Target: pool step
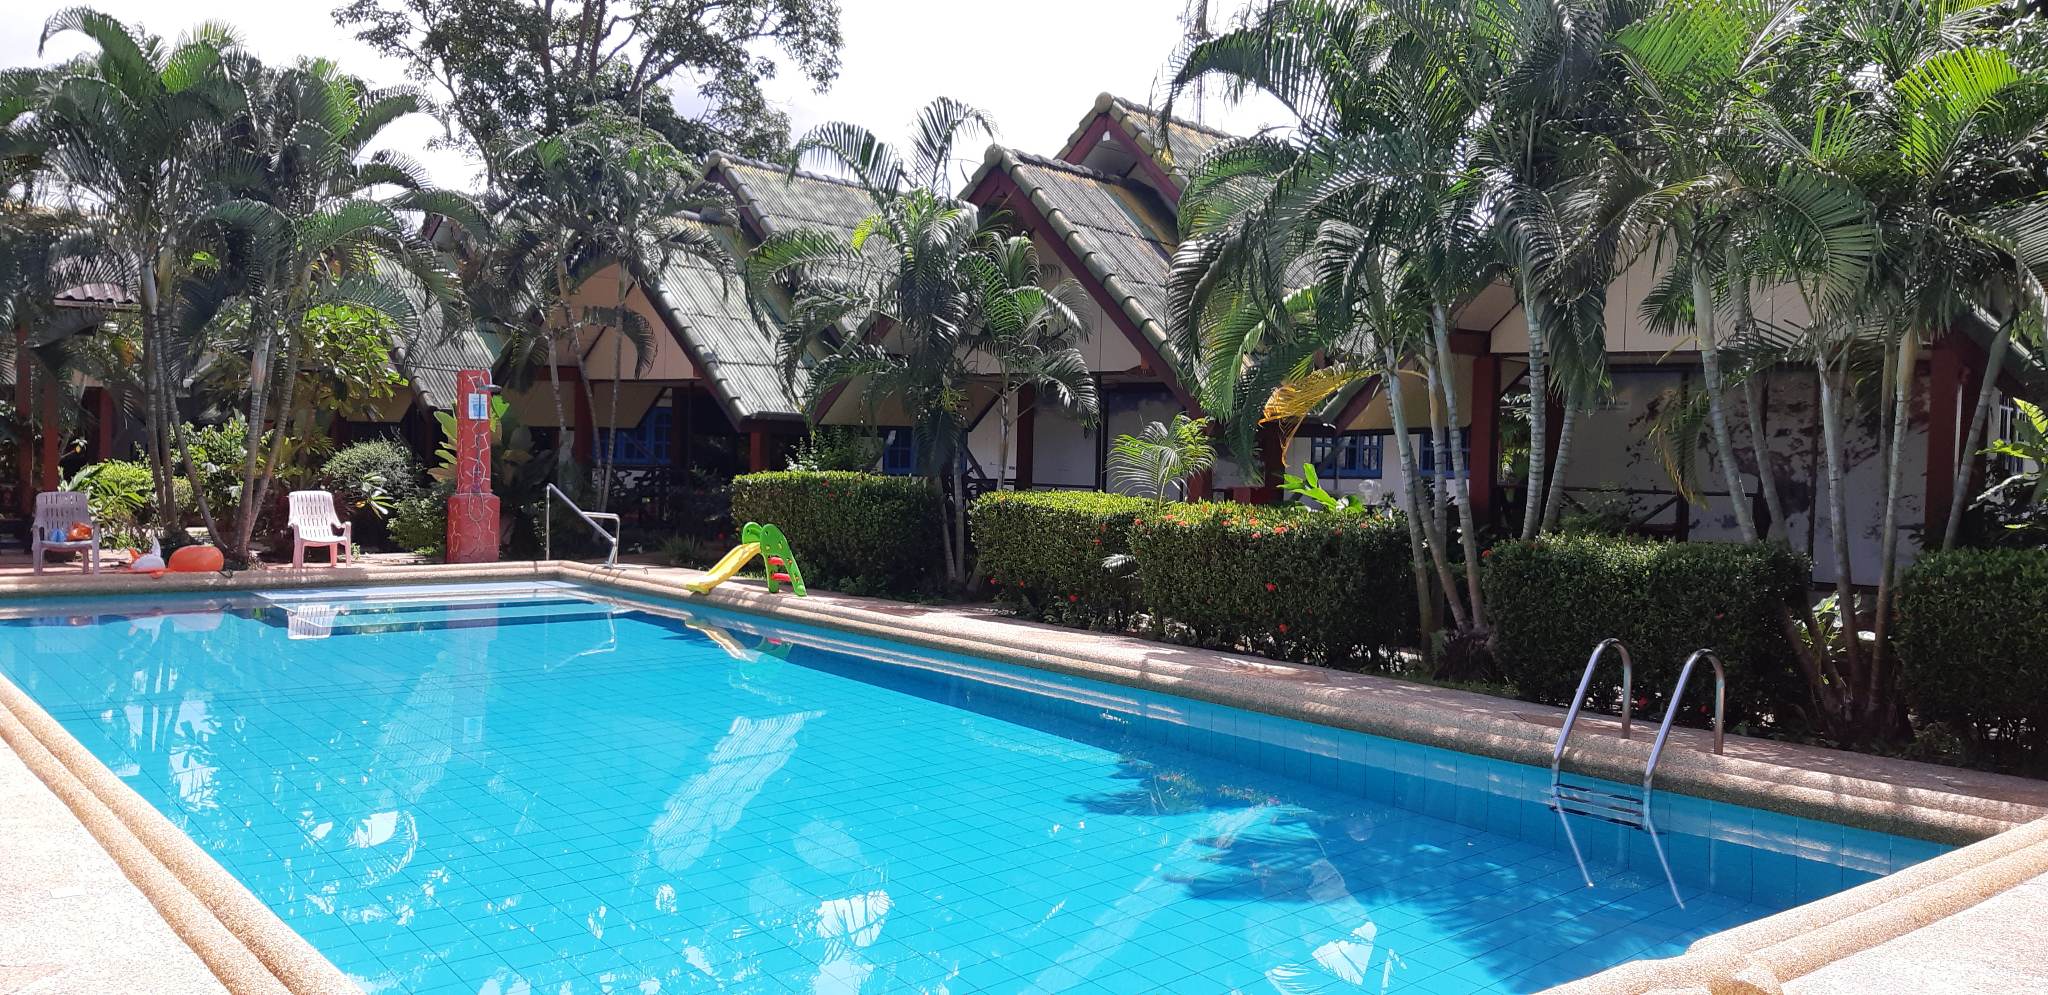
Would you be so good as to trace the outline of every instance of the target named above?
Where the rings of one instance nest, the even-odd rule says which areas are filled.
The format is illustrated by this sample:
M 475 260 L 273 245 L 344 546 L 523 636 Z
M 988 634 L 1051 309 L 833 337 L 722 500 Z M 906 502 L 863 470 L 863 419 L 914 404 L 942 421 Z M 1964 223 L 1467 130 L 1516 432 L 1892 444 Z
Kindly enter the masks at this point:
M 1569 815 L 1580 815 L 1634 828 L 1642 829 L 1647 819 L 1647 806 L 1645 798 L 1620 791 L 1559 780 L 1551 789 L 1550 807 Z

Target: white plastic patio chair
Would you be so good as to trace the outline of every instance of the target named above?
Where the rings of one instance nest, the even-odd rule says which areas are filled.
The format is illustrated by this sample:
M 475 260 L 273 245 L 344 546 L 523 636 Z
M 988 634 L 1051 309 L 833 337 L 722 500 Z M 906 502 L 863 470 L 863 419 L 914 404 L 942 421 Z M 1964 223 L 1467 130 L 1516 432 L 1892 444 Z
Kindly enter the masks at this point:
M 45 552 L 51 550 L 79 552 L 84 572 L 98 574 L 100 567 L 100 534 L 96 524 L 92 523 L 87 493 L 73 491 L 54 491 L 37 494 L 31 547 L 35 574 L 43 572 Z M 94 525 L 92 535 L 85 540 L 53 539 L 51 535 L 66 536 L 73 524 L 80 522 Z
M 292 491 L 288 497 L 289 523 L 294 542 L 293 567 L 304 567 L 306 549 L 324 547 L 329 551 L 331 566 L 346 562 L 353 564 L 352 523 L 343 520 L 337 515 L 332 494 L 324 490 Z

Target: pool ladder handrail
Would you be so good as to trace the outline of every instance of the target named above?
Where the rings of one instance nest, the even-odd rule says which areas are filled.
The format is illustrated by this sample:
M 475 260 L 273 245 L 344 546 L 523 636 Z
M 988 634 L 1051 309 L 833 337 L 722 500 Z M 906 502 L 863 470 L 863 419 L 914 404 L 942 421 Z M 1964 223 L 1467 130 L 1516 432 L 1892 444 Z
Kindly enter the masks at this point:
M 1711 649 L 1701 648 L 1690 655 L 1683 666 L 1653 745 L 1643 779 L 1643 788 L 1646 805 L 1657 765 L 1681 703 L 1683 694 L 1694 668 L 1702 657 L 1712 664 L 1715 675 L 1714 734 L 1713 751 L 1717 756 L 1724 753 L 1725 731 L 1724 726 L 1726 681 L 1724 664 Z
M 603 512 L 587 512 L 579 506 L 552 482 L 545 485 L 546 500 L 560 500 L 609 543 L 609 551 L 605 565 L 608 569 L 616 567 L 620 541 L 618 531 L 621 526 L 621 518 L 618 514 Z M 544 512 L 544 560 L 552 560 L 551 532 L 552 515 Z M 598 523 L 598 518 L 612 522 L 612 530 L 608 530 Z
M 1568 740 L 1587 697 L 1595 670 L 1606 651 L 1611 648 L 1619 652 L 1622 670 L 1621 738 L 1630 739 L 1632 708 L 1632 657 L 1626 645 L 1618 638 L 1609 638 L 1597 644 L 1589 657 L 1568 712 L 1555 743 L 1551 768 L 1551 782 L 1553 793 L 1558 788 L 1561 777 L 1561 765 Z

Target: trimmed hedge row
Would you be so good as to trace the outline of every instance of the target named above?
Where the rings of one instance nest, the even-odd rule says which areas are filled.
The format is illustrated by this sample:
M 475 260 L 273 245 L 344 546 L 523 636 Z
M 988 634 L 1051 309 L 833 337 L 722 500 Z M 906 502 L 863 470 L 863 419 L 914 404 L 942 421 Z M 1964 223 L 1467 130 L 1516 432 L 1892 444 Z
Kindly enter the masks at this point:
M 1265 655 L 1332 666 L 1354 666 L 1360 659 L 1384 661 L 1393 648 L 1413 643 L 1417 619 L 1405 526 L 1398 516 L 1378 511 L 1318 512 L 1296 504 L 1274 507 L 1219 503 L 1169 505 L 1159 516 L 1136 520 L 1131 536 L 1145 608 L 1156 618 L 1182 627 L 1198 645 L 1245 646 Z
M 970 523 L 985 582 L 998 600 L 1048 620 L 1091 627 L 1126 628 L 1140 605 L 1136 575 L 1130 571 L 1113 572 L 1104 566 L 1105 557 L 1130 553 L 1129 535 L 1134 522 L 1153 506 L 1153 502 L 1123 495 L 1076 491 L 1003 491 L 983 495 L 970 508 Z
M 1781 621 L 1782 609 L 1801 598 L 1812 572 L 1806 558 L 1784 546 L 1670 542 L 1589 535 L 1551 535 L 1534 541 L 1501 543 L 1487 552 L 1483 589 L 1498 666 L 1526 700 L 1568 706 L 1592 648 L 1605 638 L 1620 637 L 1633 653 L 1638 713 L 1660 717 L 1684 659 L 1699 648 L 1714 648 L 1728 670 L 1728 724 L 1785 722 L 1785 704 L 1807 701 Z M 1686 700 L 1708 711 L 1691 717 L 1696 725 L 1708 721 L 1711 708 L 1711 672 L 1696 672 Z M 1614 669 L 1604 668 L 1597 682 L 1610 688 L 1619 681 Z
M 938 560 L 940 545 L 940 507 L 938 497 L 924 479 L 837 471 L 781 471 L 735 476 L 731 489 L 732 520 L 737 524 L 752 521 L 779 525 L 798 554 L 807 582 L 824 588 L 859 594 L 911 594 L 925 587 Z
M 1343 666 L 1386 657 L 1393 648 L 1412 642 L 1416 618 L 1404 525 L 1395 516 L 1361 511 L 1321 514 L 1299 506 L 1266 507 L 1225 503 L 1167 504 L 1115 495 L 1071 492 L 1015 492 L 985 495 L 972 508 L 972 525 L 984 576 L 999 598 L 1049 620 L 1090 625 L 1126 626 L 1141 609 L 1156 629 L 1193 644 L 1241 648 L 1279 658 Z M 1104 559 L 1129 553 L 1136 571 L 1106 569 Z
M 2048 749 L 2048 550 L 1973 549 L 1926 553 L 1903 575 L 1898 593 L 1896 643 L 1904 688 L 1920 717 L 1948 724 L 1978 752 L 2010 760 L 2012 751 Z

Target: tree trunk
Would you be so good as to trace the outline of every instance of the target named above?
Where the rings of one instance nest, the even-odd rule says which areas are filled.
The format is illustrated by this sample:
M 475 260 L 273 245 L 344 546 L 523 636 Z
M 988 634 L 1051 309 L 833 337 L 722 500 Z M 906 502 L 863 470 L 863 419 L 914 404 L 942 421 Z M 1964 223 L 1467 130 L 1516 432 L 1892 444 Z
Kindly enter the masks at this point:
M 1485 629 L 1485 615 L 1481 594 L 1480 561 L 1475 524 L 1470 499 L 1470 478 L 1462 444 L 1450 447 L 1453 471 L 1452 484 L 1459 516 L 1461 545 L 1466 566 L 1466 581 L 1470 623 L 1476 629 Z M 1448 372 L 1443 381 L 1445 403 L 1454 422 L 1458 411 L 1457 386 L 1449 339 L 1447 309 L 1439 302 L 1433 309 L 1433 330 L 1440 366 Z M 1468 417 L 1475 419 L 1481 416 L 1475 403 Z
M 559 357 L 559 336 L 574 329 L 575 324 L 568 300 L 568 288 L 566 266 L 558 263 L 556 269 L 557 305 L 562 312 L 565 324 L 565 329 L 548 329 L 544 323 L 541 331 L 546 337 L 549 372 L 554 410 L 557 420 L 556 461 L 555 483 L 562 485 L 568 483 L 568 468 L 573 459 L 573 432 L 569 425 L 562 397 Z
M 1382 346 L 1383 362 L 1387 372 L 1382 381 L 1388 386 L 1390 410 L 1393 422 L 1393 439 L 1403 474 L 1402 486 L 1396 490 L 1405 497 L 1406 511 L 1417 522 L 1415 539 L 1426 547 L 1427 556 L 1434 567 L 1440 589 L 1448 595 L 1448 607 L 1456 628 L 1465 629 L 1467 625 L 1461 600 L 1457 595 L 1457 584 L 1448 563 L 1441 537 L 1432 535 L 1423 540 L 1429 529 L 1433 510 L 1423 507 L 1422 496 L 1425 492 L 1420 476 L 1405 415 L 1404 401 L 1397 358 L 1391 349 Z
M 1996 395 L 1998 374 L 2009 346 L 2012 321 L 1999 322 L 1997 332 L 1990 347 L 1970 420 L 1957 456 L 1948 511 L 1942 541 L 1942 550 L 1955 548 L 1972 469 L 1993 408 Z
M 1555 465 L 1551 468 L 1548 494 L 1543 503 L 1544 509 L 1541 528 L 1546 531 L 1555 528 L 1565 502 L 1567 471 L 1582 399 L 1577 389 L 1571 391 L 1562 410 L 1563 421 L 1560 430 Z
M 1725 409 L 1723 380 L 1720 365 L 1714 317 L 1712 291 L 1706 271 L 1698 261 L 1696 252 L 1691 276 L 1695 327 L 1702 362 L 1703 386 L 1707 394 L 1709 421 L 1724 479 L 1734 511 L 1739 531 L 1745 541 L 1756 542 L 1759 537 L 1736 457 Z
M 1789 540 L 1789 529 L 1780 491 L 1772 465 L 1769 442 L 1766 432 L 1764 414 L 1769 401 L 1769 366 L 1752 371 L 1744 383 L 1747 406 L 1747 421 L 1758 465 L 1759 483 L 1770 519 L 1769 525 L 1758 530 L 1762 538 L 1768 539 L 1773 528 L 1786 530 Z
M 1449 516 L 1449 489 L 1445 479 L 1450 467 L 1449 452 L 1451 448 L 1446 414 L 1441 403 L 1442 381 L 1449 375 L 1440 369 L 1433 349 L 1425 349 L 1422 354 L 1425 372 L 1425 387 L 1430 419 L 1430 443 L 1434 453 L 1434 476 L 1427 482 L 1431 509 L 1430 538 L 1435 548 L 1448 552 Z M 1450 593 L 1455 598 L 1456 592 L 1454 588 Z
M 253 559 L 249 547 L 258 507 L 255 502 L 256 482 L 261 464 L 263 434 L 271 377 L 269 362 L 276 332 L 270 325 L 269 317 L 260 309 L 251 317 L 256 339 L 252 352 L 250 368 L 250 396 L 240 493 L 231 533 L 222 544 L 229 557 L 246 562 Z
M 1004 489 L 1008 479 L 1008 462 L 1010 449 L 1011 415 L 1011 401 L 1012 393 L 1005 383 L 999 391 L 997 399 L 997 412 L 999 420 L 999 447 L 995 490 L 999 493 Z
M 152 250 L 145 248 L 139 282 L 143 298 L 141 318 L 142 367 L 140 381 L 143 392 L 143 416 L 153 483 L 156 493 L 159 533 L 177 526 L 179 511 L 175 502 L 174 473 L 165 439 L 163 420 L 163 364 L 168 361 L 159 339 L 162 317 L 160 313 L 161 297 L 156 282 L 157 271 Z
M 1875 636 L 1860 712 L 1868 730 L 1881 733 L 1889 724 L 1887 712 L 1892 704 L 1889 689 L 1890 658 L 1886 645 L 1891 597 L 1895 581 L 1899 502 L 1905 437 L 1907 433 L 1919 343 L 1918 334 L 1909 329 L 1902 334 L 1898 352 L 1892 415 L 1892 427 L 1887 456 L 1884 524 L 1880 540 L 1880 569 L 1874 608 L 1873 624 Z
M 1525 486 L 1525 508 L 1522 536 L 1524 540 L 1534 539 L 1538 533 L 1542 518 L 1542 505 L 1545 492 L 1547 460 L 1546 443 L 1547 427 L 1547 379 L 1544 324 L 1547 319 L 1547 308 L 1540 307 L 1532 294 L 1528 274 L 1521 275 L 1523 305 L 1529 337 L 1528 367 L 1530 441 L 1527 480 Z
M 285 359 L 280 375 L 283 379 L 275 428 L 272 434 L 266 465 L 266 472 L 257 478 L 255 493 L 251 499 L 259 514 L 266 501 L 280 463 L 294 410 L 297 377 L 303 334 L 302 319 L 295 318 L 287 332 L 287 345 Z
M 1851 678 L 1850 693 L 1854 693 L 1854 681 L 1861 673 L 1860 650 L 1852 579 L 1845 485 L 1844 431 L 1841 421 L 1841 402 L 1838 396 L 1832 360 L 1824 354 L 1816 356 L 1816 371 L 1818 375 L 1827 479 L 1831 545 L 1836 565 L 1836 594 L 1839 616 L 1842 621 L 1842 646 L 1843 668 Z M 1839 358 L 1846 365 L 1847 357 Z

